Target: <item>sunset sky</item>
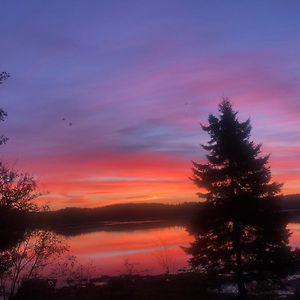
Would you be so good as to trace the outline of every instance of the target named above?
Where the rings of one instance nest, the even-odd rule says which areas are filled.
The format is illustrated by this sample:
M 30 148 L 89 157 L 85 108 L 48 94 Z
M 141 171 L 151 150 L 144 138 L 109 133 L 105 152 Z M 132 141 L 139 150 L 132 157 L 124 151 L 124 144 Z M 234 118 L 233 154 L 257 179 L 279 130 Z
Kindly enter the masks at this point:
M 200 129 L 199 122 L 205 123 L 209 113 L 216 113 L 222 95 L 228 96 L 239 111 L 241 120 L 250 117 L 253 128 L 252 137 L 258 143 L 263 143 L 263 153 L 271 153 L 270 163 L 274 180 L 284 182 L 283 193 L 300 193 L 300 1 L 182 1 L 129 1 L 83 1 L 70 0 L 16 1 L 0 0 L 0 71 L 8 71 L 12 77 L 0 87 L 0 106 L 8 112 L 8 117 L 1 125 L 1 133 L 9 136 L 9 142 L 0 148 L 0 159 L 16 170 L 24 170 L 35 176 L 41 189 L 49 193 L 40 199 L 40 203 L 49 201 L 51 208 L 56 209 L 68 206 L 93 207 L 115 203 L 136 202 L 154 202 L 175 203 L 197 200 L 196 189 L 188 178 L 191 174 L 191 160 L 203 161 L 206 155 L 199 145 L 209 139 Z

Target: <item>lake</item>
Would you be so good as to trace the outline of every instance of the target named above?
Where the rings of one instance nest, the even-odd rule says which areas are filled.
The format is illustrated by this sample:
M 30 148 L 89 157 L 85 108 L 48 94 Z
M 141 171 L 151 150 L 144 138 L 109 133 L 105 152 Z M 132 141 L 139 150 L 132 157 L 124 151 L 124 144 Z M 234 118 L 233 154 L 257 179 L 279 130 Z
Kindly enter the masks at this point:
M 188 257 L 182 247 L 187 247 L 193 239 L 188 233 L 184 227 L 175 226 L 171 227 L 167 227 L 147 229 L 139 229 L 127 231 L 97 231 L 90 233 L 86 233 L 71 237 L 67 237 L 65 241 L 70 248 L 70 254 L 76 256 L 78 262 L 84 265 L 92 265 L 94 273 L 98 275 L 118 275 L 131 272 L 142 274 L 156 274 L 163 273 L 168 271 L 173 273 L 187 266 L 187 261 Z
M 66 237 L 65 242 L 69 245 L 71 254 L 77 257 L 77 261 L 83 265 L 92 266 L 93 271 L 93 276 L 108 275 L 118 275 L 126 273 L 149 274 L 156 274 L 168 272 L 173 273 L 188 266 L 188 257 L 183 248 L 189 246 L 189 243 L 193 241 L 193 237 L 188 234 L 185 227 L 179 226 L 141 229 L 122 231 L 104 231 L 102 230 Z M 287 226 L 292 232 L 290 239 L 290 243 L 292 247 L 300 246 L 300 223 L 291 223 Z

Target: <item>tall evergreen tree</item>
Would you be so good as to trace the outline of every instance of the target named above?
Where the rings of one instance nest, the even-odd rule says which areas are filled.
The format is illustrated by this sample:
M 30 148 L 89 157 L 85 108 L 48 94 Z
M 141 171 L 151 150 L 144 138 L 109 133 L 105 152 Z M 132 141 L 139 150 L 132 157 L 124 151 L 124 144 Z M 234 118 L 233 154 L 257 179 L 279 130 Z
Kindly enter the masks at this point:
M 261 156 L 261 145 L 250 140 L 251 127 L 249 118 L 246 122 L 240 122 L 229 100 L 224 99 L 219 106 L 219 116 L 209 115 L 207 127 L 202 125 L 202 129 L 210 135 L 209 144 L 201 146 L 208 152 L 206 163 L 193 162 L 193 181 L 200 188 L 207 192 L 198 194 L 206 199 L 202 211 L 192 229 L 195 239 L 188 251 L 192 256 L 190 262 L 193 267 L 215 278 L 230 275 L 236 282 L 240 299 L 247 299 L 246 283 L 250 281 L 260 281 L 277 282 L 288 274 L 293 260 L 293 254 L 288 244 L 289 232 L 286 228 L 286 220 L 280 212 L 280 202 L 281 184 L 272 182 L 270 168 L 268 164 L 269 155 Z

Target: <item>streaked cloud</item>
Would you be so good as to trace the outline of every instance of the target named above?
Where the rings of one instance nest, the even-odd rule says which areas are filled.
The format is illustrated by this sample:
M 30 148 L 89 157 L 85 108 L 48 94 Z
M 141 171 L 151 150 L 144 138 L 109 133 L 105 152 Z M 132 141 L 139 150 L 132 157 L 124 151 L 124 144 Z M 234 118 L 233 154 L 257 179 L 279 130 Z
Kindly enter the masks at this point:
M 1 129 L 10 139 L 9 143 L 1 148 L 1 157 L 15 168 L 27 170 L 35 175 L 42 186 L 50 192 L 41 201 L 52 200 L 52 206 L 56 208 L 68 205 L 94 206 L 135 200 L 173 202 L 196 200 L 195 189 L 188 178 L 190 174 L 190 160 L 204 161 L 205 154 L 198 145 L 208 140 L 198 124 L 206 122 L 208 114 L 217 112 L 217 105 L 223 94 L 230 97 L 239 111 L 241 119 L 251 117 L 254 141 L 264 143 L 263 152 L 272 153 L 271 164 L 275 179 L 285 182 L 284 193 L 300 192 L 299 174 L 300 78 L 299 41 L 298 37 L 300 4 L 295 2 L 287 4 L 280 1 L 242 3 L 233 0 L 225 3 L 206 2 L 158 1 L 145 2 L 133 1 L 100 2 L 91 0 L 88 4 L 75 0 L 70 7 L 69 1 L 46 1 L 40 2 L 32 0 L 17 6 L 9 2 L 2 5 L 0 16 L 3 24 L 0 28 L 2 61 L 1 69 L 8 71 L 13 75 L 0 89 L 1 106 L 10 114 Z

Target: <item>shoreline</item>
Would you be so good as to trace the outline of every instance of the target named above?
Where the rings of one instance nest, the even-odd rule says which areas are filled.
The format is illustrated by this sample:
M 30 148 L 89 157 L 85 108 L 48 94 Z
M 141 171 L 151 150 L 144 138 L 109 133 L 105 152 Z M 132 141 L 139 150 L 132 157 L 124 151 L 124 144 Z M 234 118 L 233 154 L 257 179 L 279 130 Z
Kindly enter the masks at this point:
M 35 298 L 33 299 L 54 300 L 94 300 L 98 299 L 109 300 L 118 299 L 127 300 L 161 300 L 165 299 L 180 300 L 196 299 L 209 300 L 225 300 L 236 299 L 236 293 L 229 289 L 221 291 L 213 287 L 208 279 L 204 279 L 199 273 L 191 272 L 184 273 L 153 275 L 141 275 L 131 274 L 116 276 L 108 276 L 104 275 L 100 277 L 92 279 L 81 279 L 81 281 L 70 280 L 67 286 L 56 288 L 54 279 L 34 279 L 29 281 L 21 286 L 16 296 L 16 300 L 26 299 L 30 299 L 32 294 Z M 277 299 L 296 300 L 298 296 L 295 286 L 300 286 L 300 279 L 288 290 L 281 290 L 276 292 L 264 290 L 257 293 L 253 292 L 249 295 L 251 299 L 259 300 L 266 299 Z M 231 283 L 224 281 L 224 285 Z

